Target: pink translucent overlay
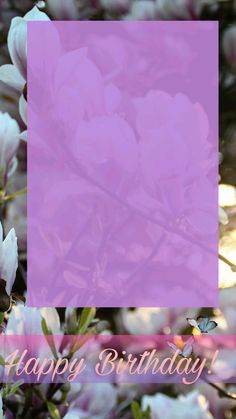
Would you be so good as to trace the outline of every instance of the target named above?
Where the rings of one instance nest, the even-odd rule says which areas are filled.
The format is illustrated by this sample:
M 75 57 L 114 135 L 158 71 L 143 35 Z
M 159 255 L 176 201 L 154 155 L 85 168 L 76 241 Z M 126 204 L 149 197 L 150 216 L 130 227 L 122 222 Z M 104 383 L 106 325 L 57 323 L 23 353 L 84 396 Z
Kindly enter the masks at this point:
M 95 306 L 110 307 L 145 306 L 192 307 L 217 305 L 217 248 L 218 244 L 217 217 L 218 104 L 218 26 L 216 22 L 97 22 L 28 22 L 28 122 L 29 126 L 28 201 L 28 306 Z
M 11 383 L 22 379 L 25 383 L 74 382 L 84 383 L 89 382 L 132 383 L 182 383 L 188 385 L 199 381 L 208 382 L 236 383 L 236 367 L 235 363 L 236 345 L 236 335 L 220 335 L 178 336 L 151 335 L 147 336 L 111 336 L 107 335 L 89 336 L 16 336 L 0 335 L 1 352 L 0 381 Z M 181 344 L 182 349 L 178 349 L 177 344 Z

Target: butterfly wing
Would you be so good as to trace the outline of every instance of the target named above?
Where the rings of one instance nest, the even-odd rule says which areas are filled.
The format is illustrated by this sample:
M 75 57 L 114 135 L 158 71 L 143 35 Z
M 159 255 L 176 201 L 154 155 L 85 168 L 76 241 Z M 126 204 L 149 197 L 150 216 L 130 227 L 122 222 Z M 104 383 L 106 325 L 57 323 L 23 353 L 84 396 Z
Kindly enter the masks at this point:
M 187 318 L 188 323 L 193 327 L 200 331 L 201 331 L 199 327 L 198 323 L 195 319 L 191 318 Z
M 207 326 L 209 322 L 209 318 L 207 317 L 199 316 L 197 319 L 198 326 L 200 331 L 203 333 L 207 333 Z
M 175 344 L 171 342 L 167 342 L 168 346 L 171 346 L 169 347 L 173 350 L 174 354 L 177 350 L 180 351 L 180 350 Z
M 212 321 L 208 321 L 208 323 L 206 327 L 206 331 L 205 331 L 206 333 L 210 331 L 211 330 L 212 330 L 217 327 L 218 324 L 214 321 L 210 320 Z
M 187 357 L 191 356 L 191 355 L 193 351 L 193 347 L 190 345 L 186 344 L 182 352 L 183 357 Z

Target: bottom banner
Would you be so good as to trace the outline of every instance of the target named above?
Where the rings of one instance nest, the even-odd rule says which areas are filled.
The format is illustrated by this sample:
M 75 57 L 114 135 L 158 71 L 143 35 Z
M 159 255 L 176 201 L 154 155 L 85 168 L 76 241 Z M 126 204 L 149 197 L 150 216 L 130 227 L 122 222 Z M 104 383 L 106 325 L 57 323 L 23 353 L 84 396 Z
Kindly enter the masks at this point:
M 34 336 L 14 336 L 0 335 L 0 342 L 1 352 L 0 363 L 1 382 L 12 383 L 22 380 L 23 383 L 79 383 L 174 383 L 193 384 L 198 381 L 209 382 L 236 383 L 236 335 L 209 335 L 205 334 L 198 336 L 167 336 L 163 335 L 143 336 L 118 335 L 76 336 L 54 336 L 50 335 Z

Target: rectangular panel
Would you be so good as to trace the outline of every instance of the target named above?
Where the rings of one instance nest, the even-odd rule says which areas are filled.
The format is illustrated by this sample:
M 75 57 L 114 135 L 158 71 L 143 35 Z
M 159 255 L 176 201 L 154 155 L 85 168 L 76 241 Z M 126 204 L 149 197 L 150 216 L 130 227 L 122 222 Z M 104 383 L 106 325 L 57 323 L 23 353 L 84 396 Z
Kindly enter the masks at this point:
M 218 22 L 144 22 L 140 21 L 100 22 L 44 22 L 28 22 L 28 78 L 29 168 L 28 227 L 29 250 L 28 287 L 28 306 L 76 306 L 129 307 L 144 306 L 193 307 L 217 305 L 218 266 L 218 213 L 217 206 L 218 160 Z

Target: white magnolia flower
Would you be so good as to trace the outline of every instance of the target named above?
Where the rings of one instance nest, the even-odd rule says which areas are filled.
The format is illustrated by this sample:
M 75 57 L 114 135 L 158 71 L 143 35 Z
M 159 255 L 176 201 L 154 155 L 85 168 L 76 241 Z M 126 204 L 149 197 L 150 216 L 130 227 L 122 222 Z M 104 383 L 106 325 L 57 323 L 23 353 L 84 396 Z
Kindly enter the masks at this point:
M 73 385 L 70 393 L 70 397 L 76 396 L 76 401 L 71 403 L 71 408 L 68 414 L 73 415 L 66 418 L 68 419 L 72 419 L 81 417 L 84 418 L 103 419 L 108 417 L 112 410 L 115 406 L 117 402 L 117 392 L 116 388 L 112 385 L 108 383 L 102 383 L 98 385 L 96 384 L 84 384 L 78 393 L 78 389 Z
M 148 406 L 150 406 L 151 412 L 151 419 L 214 419 L 208 409 L 208 403 L 205 397 L 197 391 L 193 391 L 184 396 L 180 395 L 177 399 L 171 398 L 161 393 L 151 396 L 145 395 L 142 399 L 142 409 L 146 410 Z
M 6 92 L 19 95 L 23 90 L 25 84 L 25 80 L 19 72 L 17 68 L 12 64 L 5 64 L 0 67 L 0 80 L 4 87 Z
M 43 337 L 44 333 L 42 329 L 42 319 L 45 319 L 48 329 L 50 329 L 53 335 L 60 335 L 60 339 L 55 339 L 54 343 L 58 352 L 63 335 L 62 337 L 62 331 L 61 333 L 59 316 L 55 308 L 50 308 L 40 309 L 24 306 L 20 304 L 13 307 L 10 313 L 7 325 L 4 333 L 8 336 L 12 336 L 17 335 L 21 337 L 22 347 L 27 349 L 32 356 L 42 359 L 45 357 L 50 358 L 52 355 L 51 349 L 47 342 Z M 14 343 L 9 341 L 8 350 L 8 354 L 12 350 L 16 350 Z M 34 336 L 41 336 L 40 340 L 37 340 L 38 344 L 35 344 Z
M 17 244 L 17 240 L 14 229 L 11 230 L 3 241 L 3 230 L 0 222 L 0 278 L 6 282 L 6 286 L 5 289 L 8 295 L 10 295 L 15 279 L 16 271 L 18 264 Z
M 13 64 L 4 65 L 0 67 L 0 80 L 7 85 L 18 91 L 22 91 L 26 80 L 27 74 L 27 22 L 33 20 L 37 21 L 46 20 L 50 20 L 48 16 L 43 12 L 41 12 L 36 6 L 23 17 L 16 17 L 12 19 L 8 35 L 8 47 L 10 56 Z
M 129 14 L 128 14 L 126 18 L 132 20 L 152 20 L 156 18 L 157 14 L 157 6 L 155 2 L 148 0 L 139 0 L 141 1 L 136 1 L 132 3 L 131 9 Z
M 17 93 L 21 94 L 24 88 L 26 82 L 27 76 L 27 21 L 46 21 L 50 20 L 48 16 L 43 12 L 41 12 L 36 6 L 23 17 L 16 17 L 12 19 L 8 35 L 8 48 L 11 59 L 13 64 L 7 64 L 0 67 L 0 81 L 7 87 Z M 20 103 L 20 113 L 23 120 L 25 123 L 25 113 L 26 115 L 25 104 Z M 25 139 L 25 133 L 23 133 L 23 139 Z M 21 108 L 24 106 L 24 109 Z
M 54 335 L 61 335 L 60 325 L 60 321 L 59 316 L 55 308 L 44 308 L 40 309 L 28 307 L 22 305 L 18 305 L 14 306 L 10 314 L 6 330 L 6 335 L 19 335 L 26 336 L 43 335 L 42 326 L 42 318 L 44 318 L 48 327 Z
M 225 57 L 227 61 L 232 67 L 236 67 L 236 25 L 232 25 L 232 26 L 225 30 L 223 34 L 222 45 L 223 50 Z
M 16 155 L 19 143 L 19 138 L 20 132 L 19 127 L 17 123 L 8 113 L 4 113 L 0 112 L 0 190 L 4 188 L 10 175 L 14 173 L 17 164 Z
M 67 419 L 80 419 L 78 415 L 74 413 L 69 413 L 71 412 L 68 413 L 62 418 Z M 1 416 L 0 418 L 1 419 Z
M 160 16 L 164 19 L 175 18 L 183 18 L 187 19 L 192 17 L 194 17 L 190 15 L 195 15 L 195 5 L 196 1 L 194 0 L 163 0 L 159 0 L 158 3 L 158 7 Z
M 4 417 L 3 415 L 3 411 L 2 398 L 0 394 L 0 419 L 3 419 Z
M 131 334 L 145 334 L 149 335 L 161 332 L 168 323 L 168 318 L 165 311 L 161 308 L 136 308 L 135 310 L 131 310 L 124 308 L 121 312 L 122 323 L 127 331 Z
M 75 20 L 77 17 L 78 12 L 77 9 L 76 5 L 75 0 L 48 0 L 47 3 L 48 8 L 50 12 L 56 19 L 63 20 Z
M 157 2 L 158 6 L 158 10 L 161 18 L 166 19 L 183 19 L 190 20 L 198 18 L 202 11 L 205 6 L 211 7 L 216 7 L 215 0 L 158 0 Z
M 27 74 L 27 21 L 46 21 L 50 20 L 48 16 L 43 12 L 39 11 L 39 10 L 36 6 L 23 17 L 24 18 L 18 17 L 13 18 L 11 24 L 9 31 L 8 38 L 8 47 L 11 59 L 14 65 L 18 70 L 22 77 L 26 80 Z

